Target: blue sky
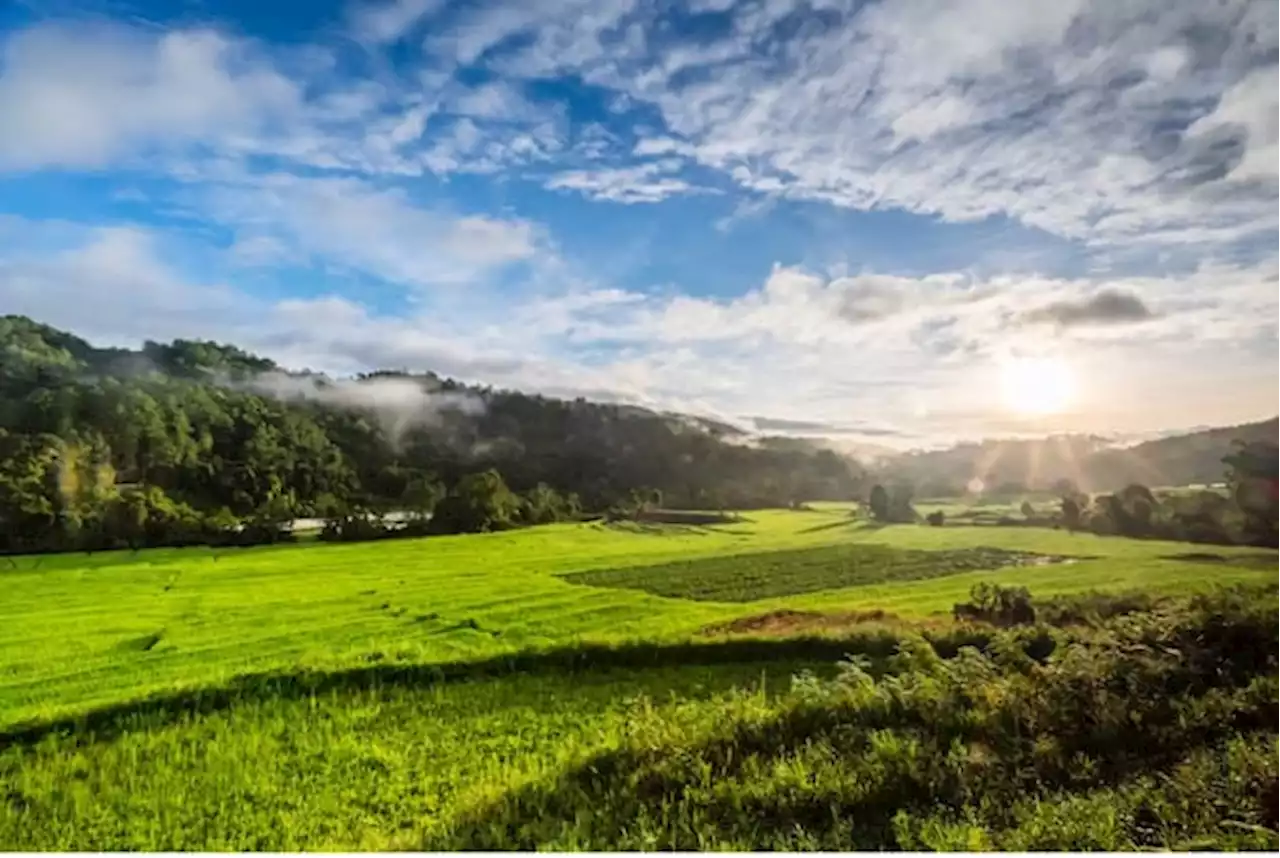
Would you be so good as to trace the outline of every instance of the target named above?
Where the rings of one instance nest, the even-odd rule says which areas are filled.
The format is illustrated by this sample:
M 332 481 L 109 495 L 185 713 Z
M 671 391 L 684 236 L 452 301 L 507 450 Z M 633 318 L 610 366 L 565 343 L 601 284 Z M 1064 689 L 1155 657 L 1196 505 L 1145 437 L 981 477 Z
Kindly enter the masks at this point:
M 378 367 L 428 368 L 466 380 L 569 396 L 584 395 L 723 417 L 750 428 L 754 417 L 805 424 L 833 437 L 902 446 L 989 434 L 1055 431 L 1137 432 L 1266 417 L 1277 411 L 1277 4 L 1256 2 L 1087 2 L 755 0 L 544 0 L 540 2 L 58 2 L 9 4 L 0 19 L 0 312 L 22 312 L 107 344 L 187 336 L 235 341 L 291 365 L 342 374 Z M 1050 366 L 1071 384 L 1050 413 L 1030 414 L 1006 383 L 1010 367 Z

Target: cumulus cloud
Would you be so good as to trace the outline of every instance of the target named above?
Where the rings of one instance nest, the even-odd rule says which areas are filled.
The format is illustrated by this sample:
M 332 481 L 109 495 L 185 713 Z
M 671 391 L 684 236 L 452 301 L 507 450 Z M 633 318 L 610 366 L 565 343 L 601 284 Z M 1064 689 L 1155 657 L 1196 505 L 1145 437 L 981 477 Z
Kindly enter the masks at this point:
M 1024 315 L 1025 320 L 1032 323 L 1050 323 L 1064 327 L 1084 325 L 1104 325 L 1140 322 L 1155 317 L 1153 311 L 1136 295 L 1114 289 L 1105 289 L 1092 295 L 1075 300 L 1063 300 L 1051 302 Z
M 269 301 L 223 285 L 215 278 L 187 276 L 164 259 L 156 236 L 141 230 L 82 230 L 76 235 L 37 224 L 8 224 L 0 265 L 0 302 L 10 312 L 25 313 L 107 344 L 136 345 L 143 339 L 210 338 L 238 343 L 292 368 L 310 368 L 337 377 L 378 368 L 432 371 L 464 380 L 563 396 L 582 395 L 747 422 L 746 414 L 847 429 L 847 437 L 891 428 L 915 439 L 939 431 L 979 435 L 999 419 L 999 405 L 991 399 L 1000 360 L 1010 354 L 1058 354 L 1085 383 L 1080 413 L 1063 416 L 1057 429 L 1144 429 L 1176 424 L 1192 411 L 1226 422 L 1256 418 L 1275 394 L 1275 340 L 1276 296 L 1270 270 L 1215 268 L 1185 279 L 1150 278 L 1138 281 L 1002 280 L 975 281 L 966 274 L 912 278 L 865 274 L 833 278 L 783 266 L 739 297 L 716 300 L 599 289 L 552 295 L 482 293 L 473 314 L 440 316 L 429 309 L 395 318 L 340 296 Z M 1113 338 L 1102 328 L 1074 325 L 1053 341 L 1002 321 L 1044 306 L 1044 294 L 1100 294 L 1107 290 L 1166 295 L 1180 311 Z M 277 391 L 278 395 L 328 397 L 362 407 L 390 409 L 393 422 L 435 412 L 417 393 L 395 379 L 370 387 L 310 382 Z M 847 295 L 869 287 L 907 295 L 892 314 L 851 324 L 833 311 Z M 962 362 L 941 361 L 929 345 L 942 335 L 984 344 Z M 1234 311 L 1204 298 L 1220 294 Z M 1179 378 L 1167 391 L 1155 379 Z
M 473 283 L 507 266 L 534 258 L 540 250 L 536 227 L 527 221 L 472 215 L 462 216 L 418 206 L 399 189 L 382 189 L 358 179 L 309 178 L 279 173 L 265 175 L 239 174 L 203 193 L 199 201 L 211 216 L 224 224 L 259 234 L 257 246 L 291 247 L 309 258 L 335 263 L 396 283 L 425 287 Z
M 0 264 L 0 301 L 6 312 L 26 315 L 109 343 L 199 336 L 202 319 L 221 319 L 239 315 L 246 306 L 242 295 L 220 284 L 196 285 L 184 280 L 161 257 L 155 235 L 136 227 L 62 228 L 57 225 L 16 221 L 10 224 Z
M 158 34 L 115 26 L 64 26 L 49 24 L 15 32 L 4 41 L 0 89 L 0 169 L 28 169 L 52 166 L 93 168 L 159 147 L 205 145 L 256 133 L 297 113 L 301 98 L 297 85 L 276 71 L 254 46 L 208 30 L 178 31 Z

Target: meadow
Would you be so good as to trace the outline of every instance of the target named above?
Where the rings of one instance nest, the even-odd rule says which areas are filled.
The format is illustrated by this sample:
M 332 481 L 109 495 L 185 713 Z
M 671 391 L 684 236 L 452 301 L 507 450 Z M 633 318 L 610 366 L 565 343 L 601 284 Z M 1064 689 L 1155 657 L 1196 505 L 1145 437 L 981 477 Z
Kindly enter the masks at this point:
M 761 511 L 724 525 L 562 524 L 491 534 L 354 544 L 163 550 L 12 558 L 0 568 L 0 847 L 19 849 L 359 849 L 485 847 L 804 847 L 1058 844 L 1034 826 L 1111 807 L 1111 833 L 1085 825 L 1076 843 L 1214 843 L 1267 844 L 1275 823 L 1244 809 L 1235 829 L 1179 811 L 1184 828 L 1145 836 L 1139 804 L 1195 800 L 1178 777 L 1239 790 L 1275 776 L 1275 552 L 1131 540 L 1032 528 L 870 526 L 829 505 L 814 511 Z M 1164 724 L 1184 754 L 1105 774 L 1048 752 L 1043 695 L 1077 687 L 1088 671 L 1146 676 L 1170 693 L 1129 702 L 1152 725 Z M 1082 630 L 1054 626 L 1004 632 L 952 622 L 950 612 L 980 582 L 1029 587 L 1037 599 L 1082 592 L 1146 594 L 1169 605 Z M 1013 717 L 996 703 L 1023 700 L 1029 730 L 1008 748 L 993 727 L 918 728 L 958 687 L 945 666 L 963 662 L 988 682 L 991 725 Z M 1159 653 L 1175 638 L 1202 641 L 1222 615 L 1232 616 L 1239 653 L 1212 647 L 1215 680 Z M 786 634 L 729 634 L 734 622 L 784 611 L 874 617 Z M 999 766 L 1019 761 L 1044 774 L 1044 801 L 996 818 L 1008 779 Z M 975 792 L 943 763 L 957 737 L 991 766 Z M 804 799 L 788 830 L 753 828 L 740 820 Z M 1212 611 L 1187 600 L 1231 586 L 1253 587 L 1251 596 Z M 869 687 L 836 665 L 852 652 L 874 663 Z M 958 813 L 924 811 L 920 791 L 945 794 Z M 908 817 L 870 813 L 874 785 Z M 866 776 L 856 790 L 839 774 L 852 753 Z M 859 721 L 878 705 L 903 715 L 869 726 Z M 1139 663 L 1117 640 L 1157 647 Z M 1103 738 L 1081 735 L 1079 752 L 1092 760 Z M 945 661 L 903 662 L 922 646 Z M 849 813 L 855 809 L 880 827 L 862 831 Z M 956 659 L 966 644 L 991 664 Z M 1239 664 L 1260 649 L 1272 667 Z M 1078 651 L 1065 668 L 1048 655 Z M 1030 651 L 1034 670 L 1007 653 Z M 591 823 L 597 801 L 610 811 Z

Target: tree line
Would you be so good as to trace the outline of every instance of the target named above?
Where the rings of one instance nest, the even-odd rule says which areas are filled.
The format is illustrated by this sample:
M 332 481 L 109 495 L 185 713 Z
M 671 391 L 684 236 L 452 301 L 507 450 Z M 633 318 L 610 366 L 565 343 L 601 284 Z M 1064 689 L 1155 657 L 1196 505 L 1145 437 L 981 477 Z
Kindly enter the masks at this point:
M 1229 454 L 1220 458 L 1219 478 L 1227 484 L 1226 494 L 1204 488 L 1157 492 L 1136 481 L 1115 492 L 1088 494 L 1067 480 L 1059 480 L 1054 487 L 1060 498 L 1057 510 L 1049 513 L 1038 512 L 1029 502 L 1022 502 L 1020 519 L 1008 515 L 997 518 L 995 524 L 1044 526 L 1109 535 L 1226 545 L 1239 544 L 1277 548 L 1278 490 L 1280 483 L 1280 447 L 1273 441 L 1236 439 Z M 869 517 L 880 523 L 916 523 L 922 519 L 913 505 L 914 486 L 901 480 L 887 489 L 880 482 L 873 485 L 866 500 Z M 943 526 L 947 516 L 938 509 L 923 518 L 928 525 Z
M 849 500 L 861 493 L 863 473 L 855 463 L 817 445 L 779 440 L 747 443 L 729 427 L 628 406 L 557 399 L 467 385 L 429 373 L 375 372 L 343 384 L 311 373 L 291 372 L 234 346 L 202 341 L 146 342 L 140 350 L 96 347 L 76 336 L 21 316 L 0 317 L 0 551 L 15 552 L 189 544 L 258 543 L 281 538 L 294 518 L 323 517 L 327 539 L 372 538 L 390 533 L 383 517 L 393 511 L 402 516 L 397 532 L 465 532 L 562 519 L 633 503 L 636 495 L 660 495 L 672 508 L 740 509 L 790 505 L 802 499 Z M 389 407 L 380 394 L 390 391 L 398 397 Z
M 1233 443 L 1275 443 L 1280 427 L 1280 420 L 1273 418 L 1253 423 L 1189 432 L 1122 447 L 1113 441 L 1099 436 L 1063 435 L 1037 439 L 1003 439 L 961 444 L 942 450 L 916 451 L 894 456 L 877 467 L 879 482 L 911 482 L 921 498 L 949 498 L 966 494 L 974 481 L 981 483 L 981 494 L 1010 497 L 1033 492 L 1051 491 L 1060 495 L 1073 488 L 1092 493 L 1119 491 L 1131 484 L 1178 486 L 1219 483 L 1223 478 L 1223 457 L 1231 451 Z

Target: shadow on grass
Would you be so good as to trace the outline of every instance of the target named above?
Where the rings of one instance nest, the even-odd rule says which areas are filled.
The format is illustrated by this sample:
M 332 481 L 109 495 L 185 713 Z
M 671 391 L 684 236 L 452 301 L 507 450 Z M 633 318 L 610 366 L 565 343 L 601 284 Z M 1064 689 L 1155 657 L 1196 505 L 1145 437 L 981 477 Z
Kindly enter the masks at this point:
M 788 838 L 803 831 L 807 849 L 868 851 L 902 848 L 897 817 L 902 813 L 927 816 L 944 808 L 982 813 L 984 827 L 999 829 L 1019 822 L 1005 812 L 1029 796 L 1053 797 L 1059 790 L 1081 793 L 1167 773 L 1190 755 L 1244 734 L 1264 744 L 1273 735 L 1277 707 L 1264 691 L 1235 685 L 1235 696 L 1215 694 L 1234 685 L 1220 676 L 1212 688 L 1188 687 L 1179 695 L 1158 695 L 1132 701 L 1140 717 L 1114 719 L 1102 707 L 1068 723 L 1034 710 L 1030 698 L 989 719 L 946 718 L 926 706 L 849 707 L 837 703 L 792 706 L 767 719 L 718 725 L 712 736 L 691 745 L 640 745 L 602 751 L 550 780 L 529 784 L 473 809 L 442 836 L 417 846 L 424 851 L 538 849 L 570 842 L 577 849 L 707 850 L 706 833 L 723 844 L 750 842 L 750 848 L 780 851 L 797 848 Z M 767 773 L 816 745 L 831 755 L 805 787 L 786 781 L 771 786 Z M 886 731 L 913 742 L 918 752 L 910 765 L 895 765 Z M 1258 805 L 1274 828 L 1274 790 L 1264 791 Z M 962 769 L 950 768 L 943 761 L 961 748 L 971 753 Z M 1067 842 L 1058 847 L 1078 848 L 1086 844 Z
M 888 525 L 861 518 L 850 518 L 837 521 L 809 527 L 797 532 L 805 534 L 820 532 L 844 528 L 851 529 L 873 531 L 881 529 Z
M 900 636 L 891 629 L 874 629 L 840 637 L 813 635 L 788 638 L 740 638 L 663 643 L 586 644 L 543 650 L 519 651 L 478 660 L 412 665 L 378 664 L 333 671 L 303 670 L 242 675 L 220 685 L 163 692 L 62 717 L 18 723 L 0 731 L 0 750 L 15 745 L 34 745 L 49 736 L 62 735 L 87 743 L 111 740 L 131 730 L 160 727 L 189 717 L 212 714 L 245 703 L 271 698 L 298 699 L 334 691 L 357 691 L 396 687 L 423 687 L 516 674 L 539 675 L 570 674 L 617 669 L 639 670 L 687 665 L 748 664 L 781 661 L 834 663 L 854 653 L 882 660 L 895 652 Z M 939 633 L 925 632 L 941 656 L 953 657 L 961 646 L 987 647 L 992 631 L 959 626 Z
M 748 839 L 756 849 L 783 851 L 797 846 L 787 838 L 801 831 L 812 841 L 803 848 L 830 851 L 901 850 L 897 820 L 900 815 L 927 816 L 942 808 L 989 807 L 991 827 L 1000 829 L 1016 821 L 1002 818 L 999 810 L 1037 793 L 1051 797 L 1061 789 L 1078 795 L 1154 776 L 1164 778 L 1192 752 L 1218 747 L 1229 738 L 1244 735 L 1265 743 L 1272 712 L 1260 707 L 1181 734 L 1176 741 L 1154 745 L 1141 725 L 1115 733 L 1086 735 L 1066 745 L 1072 753 L 1102 755 L 1083 790 L 1080 771 L 1072 765 L 1028 765 L 1026 759 L 992 760 L 973 770 L 968 782 L 938 776 L 937 765 L 893 766 L 871 789 L 858 790 L 856 777 L 843 789 L 839 786 L 766 790 L 767 780 L 752 787 L 748 771 L 765 771 L 809 747 L 823 730 L 853 729 L 865 737 L 873 731 L 903 731 L 902 722 L 874 725 L 804 723 L 793 711 L 763 725 L 753 725 L 693 747 L 629 748 L 601 752 L 550 781 L 526 785 L 464 815 L 447 834 L 417 845 L 421 851 L 536 851 L 569 839 L 581 850 L 642 848 L 629 841 L 642 817 L 652 825 L 647 850 L 705 851 L 707 831 L 727 844 Z M 926 723 L 911 725 L 918 742 L 939 760 L 956 742 L 986 747 L 987 738 L 976 731 L 939 730 Z M 844 768 L 872 779 L 883 764 L 865 740 L 845 743 L 840 752 Z M 1111 753 L 1118 743 L 1130 750 Z
M 1273 554 L 1250 554 L 1229 556 L 1207 552 L 1189 552 L 1163 556 L 1159 559 L 1210 565 L 1219 565 L 1249 569 L 1268 570 L 1274 570 L 1277 566 L 1277 557 Z

